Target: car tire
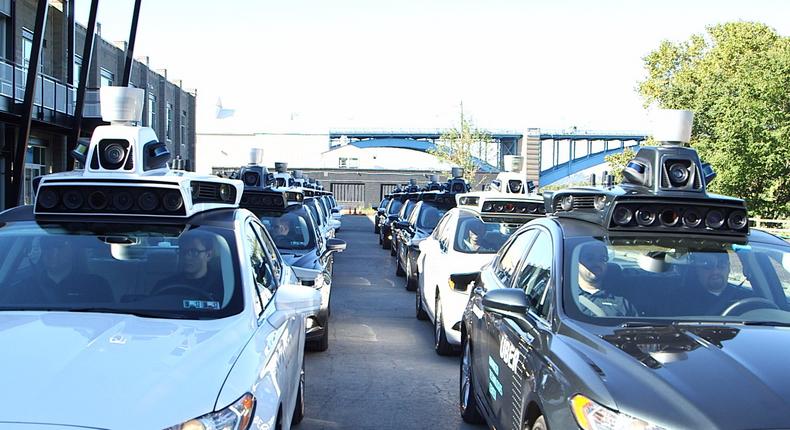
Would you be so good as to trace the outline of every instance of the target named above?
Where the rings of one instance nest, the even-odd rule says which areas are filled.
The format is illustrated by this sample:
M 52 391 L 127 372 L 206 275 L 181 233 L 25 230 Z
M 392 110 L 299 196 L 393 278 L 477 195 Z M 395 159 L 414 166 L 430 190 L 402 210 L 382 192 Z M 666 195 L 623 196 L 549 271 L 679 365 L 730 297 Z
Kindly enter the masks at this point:
M 376 223 L 374 223 L 374 232 L 375 234 L 379 234 L 380 232 L 380 228 L 378 224 Z
M 530 430 L 547 430 L 547 424 L 546 424 L 544 416 L 540 415 L 535 421 L 530 428 Z
M 416 299 L 416 318 L 421 321 L 428 320 L 428 315 L 424 309 L 423 305 L 422 304 L 422 295 L 419 290 L 418 292 L 417 290 Z
M 383 246 L 383 235 L 379 229 L 378 239 L 378 243 Z
M 396 276 L 401 277 L 405 277 L 406 273 L 403 269 L 400 263 L 400 259 L 397 255 L 395 259 L 396 261 L 396 267 L 395 272 Z
M 390 255 L 392 256 L 396 256 L 397 246 L 397 241 L 392 240 L 394 241 L 391 242 L 390 251 Z
M 407 291 L 412 291 L 412 292 L 417 290 L 417 283 L 412 274 L 410 257 L 407 254 L 405 272 L 406 280 L 405 287 Z
M 435 350 L 438 355 L 445 356 L 451 355 L 453 352 L 453 347 L 447 340 L 445 331 L 443 325 L 443 313 L 441 309 L 441 302 L 439 297 L 437 294 L 435 305 L 434 329 L 435 345 Z
M 301 367 L 299 384 L 295 406 L 291 423 L 292 425 L 296 425 L 300 423 L 303 419 L 305 415 L 305 407 L 304 394 L 305 380 L 304 361 L 303 357 L 302 369 Z
M 475 424 L 482 424 L 484 420 L 478 408 L 476 398 L 474 395 L 474 378 L 470 342 L 463 342 L 463 353 L 460 365 L 459 404 L 459 408 L 461 416 L 464 422 Z
M 328 350 L 329 338 L 329 321 L 327 315 L 327 320 L 324 325 L 323 330 L 322 336 L 318 339 L 307 342 L 306 346 L 308 351 L 315 352 L 322 352 Z
M 391 247 L 391 240 L 386 238 L 387 237 L 383 237 L 382 242 L 382 248 L 385 249 L 390 249 Z

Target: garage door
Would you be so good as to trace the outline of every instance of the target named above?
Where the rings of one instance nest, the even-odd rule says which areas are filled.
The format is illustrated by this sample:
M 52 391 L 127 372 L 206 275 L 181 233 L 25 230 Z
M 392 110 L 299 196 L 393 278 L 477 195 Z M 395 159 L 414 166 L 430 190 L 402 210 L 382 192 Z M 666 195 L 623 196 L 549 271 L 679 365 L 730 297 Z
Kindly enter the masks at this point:
M 364 206 L 365 186 L 363 183 L 331 183 L 331 190 L 334 195 L 336 200 L 341 204 L 347 207 Z

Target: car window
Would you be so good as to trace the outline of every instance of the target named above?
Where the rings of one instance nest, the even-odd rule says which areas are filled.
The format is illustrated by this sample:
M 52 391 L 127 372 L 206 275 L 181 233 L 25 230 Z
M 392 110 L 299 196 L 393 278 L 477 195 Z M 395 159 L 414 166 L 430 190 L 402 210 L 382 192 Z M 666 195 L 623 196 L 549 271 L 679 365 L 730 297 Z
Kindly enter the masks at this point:
M 519 263 L 537 234 L 536 230 L 532 229 L 521 233 L 516 237 L 510 241 L 507 247 L 498 259 L 495 265 L 495 273 L 504 286 L 511 286 L 514 274 Z
M 312 229 L 309 217 L 304 209 L 298 209 L 287 212 L 265 212 L 257 213 L 261 222 L 271 235 L 277 248 L 281 250 L 310 250 L 316 247 L 315 235 Z
M 202 319 L 220 318 L 240 312 L 244 302 L 239 269 L 241 261 L 236 251 L 235 238 L 232 231 L 205 226 L 172 226 L 71 223 L 67 225 L 26 222 L 7 223 L 0 230 L 0 248 L 5 250 L 0 266 L 0 309 L 53 309 L 100 308 L 167 318 Z
M 551 271 L 553 251 L 552 243 L 550 235 L 544 231 L 540 232 L 530 248 L 528 253 L 521 264 L 519 271 L 515 278 L 514 288 L 519 288 L 524 290 L 526 294 L 530 305 L 537 313 L 545 318 L 548 316 L 549 302 L 546 298 L 546 292 L 548 288 L 551 275 Z
M 258 223 L 252 223 L 253 227 L 272 263 L 272 269 L 275 281 L 278 285 L 281 279 L 283 264 L 281 256 L 267 231 Z
M 395 199 L 390 202 L 388 207 L 387 214 L 390 215 L 397 214 L 401 207 L 403 203 L 402 201 Z
M 419 213 L 423 210 L 422 208 L 426 206 L 423 202 L 418 202 L 415 206 L 407 220 L 410 225 L 415 226 L 418 218 Z
M 247 267 L 250 271 L 255 282 L 255 288 L 252 292 L 252 299 L 256 314 L 260 316 L 272 297 L 277 287 L 277 283 L 273 274 L 272 266 L 262 244 L 255 231 L 255 226 L 251 223 L 247 223 L 245 230 L 245 247 L 249 264 Z
M 447 212 L 448 208 L 440 208 L 430 204 L 423 204 L 418 216 L 416 223 L 416 226 L 424 230 L 430 231 L 434 229 L 441 218 Z
M 460 211 L 457 226 L 455 230 L 455 236 L 454 249 L 459 252 L 468 253 L 489 254 L 496 253 L 510 236 L 513 233 L 521 226 L 504 223 L 492 222 L 485 222 L 476 215 L 466 211 Z
M 322 224 L 322 220 L 317 210 L 314 206 L 314 205 L 308 202 L 305 205 L 311 213 L 311 214 L 318 225 L 319 226 L 323 225 Z
M 439 240 L 439 239 L 442 235 L 445 228 L 447 224 L 449 219 L 451 218 L 452 214 L 445 214 L 440 220 L 433 232 L 432 234 L 434 238 L 434 239 Z
M 407 200 L 403 206 L 400 213 L 399 214 L 400 219 L 408 219 L 416 205 L 416 202 L 415 202 L 411 200 Z
M 386 207 L 389 202 L 389 199 L 385 199 L 387 198 L 383 199 L 382 200 L 380 204 L 379 207 L 381 209 L 387 208 Z

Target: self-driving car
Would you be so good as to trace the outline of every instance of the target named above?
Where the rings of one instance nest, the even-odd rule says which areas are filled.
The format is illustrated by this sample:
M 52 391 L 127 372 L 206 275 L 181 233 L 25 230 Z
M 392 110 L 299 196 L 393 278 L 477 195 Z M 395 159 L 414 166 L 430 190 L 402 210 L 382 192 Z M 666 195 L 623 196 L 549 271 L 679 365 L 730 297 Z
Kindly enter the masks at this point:
M 0 428 L 67 428 L 98 429 L 287 428 L 300 421 L 304 412 L 304 360 L 305 316 L 318 310 L 321 295 L 313 288 L 290 284 L 288 269 L 277 259 L 273 241 L 254 214 L 238 207 L 243 182 L 168 170 L 169 153 L 150 128 L 138 127 L 143 90 L 106 87 L 101 89 L 102 110 L 111 125 L 96 127 L 89 145 L 78 147 L 75 156 L 85 169 L 45 176 L 37 180 L 34 204 L 10 209 L 0 214 L 0 343 L 4 385 Z
M 312 191 L 298 188 L 292 188 L 246 187 L 240 205 L 255 213 L 271 235 L 286 264 L 292 267 L 303 285 L 312 286 L 321 293 L 321 307 L 317 315 L 311 315 L 307 320 L 307 346 L 309 350 L 322 351 L 328 349 L 329 333 L 329 319 L 332 279 L 333 253 L 343 251 L 346 246 L 345 241 L 335 238 L 325 239 L 321 234 L 308 208 L 303 205 L 303 193 Z M 287 200 L 280 198 L 284 191 Z
M 400 236 L 400 226 L 405 226 L 404 222 L 408 220 L 412 212 L 418 203 L 421 192 L 412 192 L 407 193 L 403 204 L 397 215 L 389 224 L 391 233 L 390 234 L 391 237 L 390 256 L 396 256 L 399 245 L 398 240 Z
M 466 422 L 483 422 L 496 429 L 682 429 L 790 429 L 790 378 L 785 361 L 790 351 L 790 247 L 783 239 L 750 228 L 745 201 L 706 192 L 715 172 L 700 161 L 695 151 L 677 142 L 688 142 L 688 135 L 680 132 L 657 139 L 662 146 L 641 148 L 625 169 L 621 186 L 581 187 L 545 194 L 549 218 L 533 221 L 516 232 L 482 271 L 452 276 L 452 282 L 471 292 L 461 327 L 463 355 L 460 366 L 459 411 Z
M 433 233 L 419 243 L 420 253 L 417 260 L 418 274 L 418 285 L 416 297 L 416 317 L 433 321 L 435 338 L 434 349 L 441 355 L 451 354 L 461 344 L 461 319 L 469 297 L 469 290 L 456 287 L 450 280 L 453 273 L 465 273 L 480 268 L 492 260 L 503 243 L 523 224 L 542 216 L 545 212 L 542 197 L 537 195 L 511 194 L 490 191 L 468 193 L 456 195 L 458 207 L 450 210 L 442 217 Z
M 403 204 L 406 200 L 406 196 L 400 189 L 396 189 L 393 193 L 391 198 L 379 222 L 379 242 L 383 249 L 390 249 L 392 237 L 391 224 L 398 218 L 398 214 Z
M 386 194 L 382 199 L 378 206 L 373 206 L 372 208 L 375 212 L 373 221 L 374 227 L 374 233 L 378 235 L 380 232 L 380 228 L 381 218 L 385 215 L 386 208 L 389 203 L 391 196 L 390 194 Z
M 398 222 L 396 256 L 396 275 L 406 277 L 405 287 L 409 291 L 415 291 L 417 287 L 418 272 L 417 267 L 417 261 L 420 255 L 419 243 L 429 237 L 445 212 L 456 205 L 455 196 L 450 193 L 441 191 L 421 192 L 419 199 L 407 220 Z

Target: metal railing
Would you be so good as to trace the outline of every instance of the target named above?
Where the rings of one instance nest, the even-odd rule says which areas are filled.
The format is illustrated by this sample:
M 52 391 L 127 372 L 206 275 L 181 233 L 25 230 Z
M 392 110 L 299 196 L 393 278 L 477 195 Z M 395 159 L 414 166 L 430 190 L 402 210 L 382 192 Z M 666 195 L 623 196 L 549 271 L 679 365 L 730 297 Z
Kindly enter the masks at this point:
M 76 103 L 76 87 L 70 84 L 66 84 L 55 78 L 38 72 L 36 87 L 33 103 L 38 107 L 73 116 Z M 4 60 L 0 60 L 0 95 L 14 99 L 18 103 L 23 102 L 27 75 L 27 68 L 9 62 Z M 98 89 L 87 89 L 83 117 L 100 117 Z
M 767 219 L 757 218 L 750 218 L 750 227 L 759 229 L 773 234 L 786 239 L 790 239 L 790 220 Z

